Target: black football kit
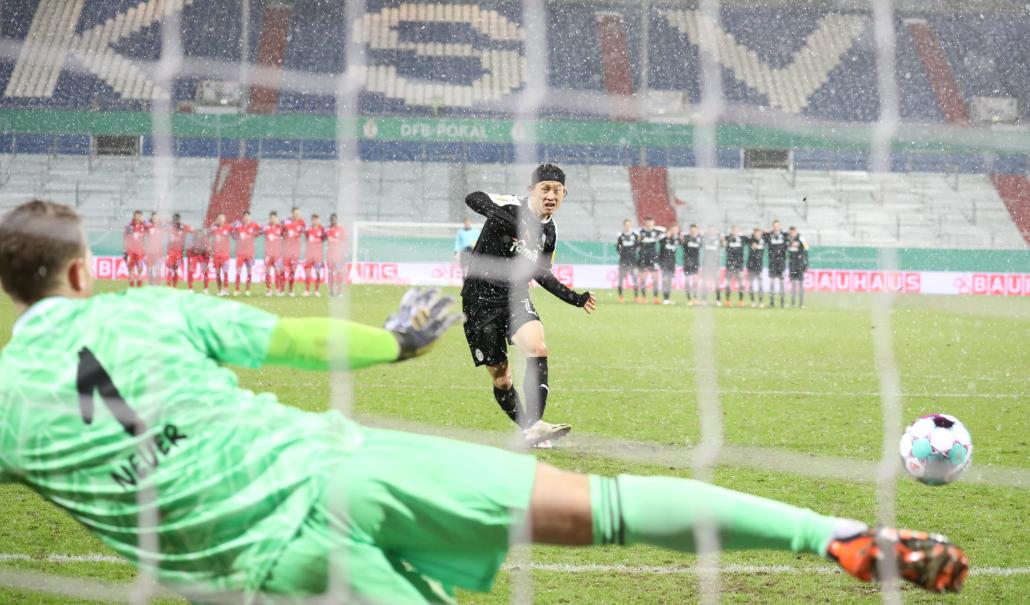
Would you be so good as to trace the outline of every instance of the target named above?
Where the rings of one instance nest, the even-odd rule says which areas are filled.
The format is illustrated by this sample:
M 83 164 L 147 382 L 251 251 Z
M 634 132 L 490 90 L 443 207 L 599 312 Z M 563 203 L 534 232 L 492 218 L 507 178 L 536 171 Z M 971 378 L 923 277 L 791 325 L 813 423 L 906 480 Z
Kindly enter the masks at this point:
M 619 297 L 623 297 L 623 287 L 627 276 L 631 277 L 635 299 L 638 295 L 637 271 L 638 235 L 634 230 L 629 232 L 619 232 L 616 241 L 616 250 L 618 254 L 618 281 L 617 288 Z
M 780 306 L 783 307 L 785 297 L 783 281 L 783 274 L 786 269 L 786 258 L 787 238 L 786 233 L 782 232 L 769 232 L 765 234 L 766 245 L 768 250 L 768 269 L 770 281 L 770 297 L 769 301 L 770 307 L 775 306 L 775 295 L 778 287 L 780 298 Z
M 556 244 L 555 224 L 550 218 L 541 221 L 529 207 L 528 199 L 507 195 L 495 195 L 476 191 L 465 198 L 468 207 L 487 218 L 473 250 L 461 293 L 463 310 L 466 317 L 464 331 L 476 366 L 484 365 L 495 366 L 507 361 L 507 346 L 515 332 L 528 322 L 541 320 L 529 297 L 529 280 L 535 280 L 543 288 L 568 304 L 583 307 L 589 300 L 590 292 L 578 293 L 565 286 L 550 272 Z M 543 417 L 548 389 L 547 383 L 547 357 L 532 357 L 527 359 L 526 383 L 527 413 L 522 413 L 515 389 L 494 389 L 494 396 L 504 412 L 514 421 L 526 428 Z

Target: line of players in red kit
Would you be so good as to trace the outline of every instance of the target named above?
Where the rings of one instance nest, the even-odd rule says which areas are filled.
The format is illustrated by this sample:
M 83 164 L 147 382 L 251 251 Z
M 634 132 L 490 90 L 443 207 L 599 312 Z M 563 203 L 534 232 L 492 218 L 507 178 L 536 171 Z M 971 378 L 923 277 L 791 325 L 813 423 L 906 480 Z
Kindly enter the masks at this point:
M 230 223 L 222 213 L 206 228 L 195 229 L 182 222 L 179 214 L 174 214 L 170 222 L 165 222 L 156 211 L 145 221 L 141 211 L 136 210 L 124 231 L 124 253 L 130 287 L 140 287 L 146 282 L 157 286 L 163 278 L 168 286 L 177 287 L 181 275 L 192 292 L 194 279 L 203 282 L 203 293 L 207 294 L 213 270 L 218 296 L 228 296 L 232 246 L 235 242 L 235 297 L 241 294 L 241 277 L 245 276 L 243 295 L 250 296 L 255 260 L 255 241 L 264 236 L 264 268 L 266 296 L 293 296 L 299 268 L 304 267 L 304 296 L 320 296 L 320 284 L 327 281 L 329 296 L 341 296 L 345 276 L 346 234 L 335 213 L 330 216 L 329 225 L 323 226 L 317 213 L 310 215 L 310 223 L 305 222 L 299 209 L 294 207 L 286 220 L 281 222 L 276 211 L 270 212 L 266 225 L 255 223 L 247 211 Z

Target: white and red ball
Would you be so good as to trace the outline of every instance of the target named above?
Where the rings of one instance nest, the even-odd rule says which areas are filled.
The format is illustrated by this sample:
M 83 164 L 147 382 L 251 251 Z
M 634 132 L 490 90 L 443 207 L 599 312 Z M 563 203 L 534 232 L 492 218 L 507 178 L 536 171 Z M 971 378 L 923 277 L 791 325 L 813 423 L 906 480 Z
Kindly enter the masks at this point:
M 899 448 L 902 462 L 908 474 L 927 485 L 941 485 L 955 481 L 971 464 L 973 446 L 970 434 L 961 422 L 953 416 L 945 414 L 931 414 L 918 419 L 907 428 L 900 441 Z

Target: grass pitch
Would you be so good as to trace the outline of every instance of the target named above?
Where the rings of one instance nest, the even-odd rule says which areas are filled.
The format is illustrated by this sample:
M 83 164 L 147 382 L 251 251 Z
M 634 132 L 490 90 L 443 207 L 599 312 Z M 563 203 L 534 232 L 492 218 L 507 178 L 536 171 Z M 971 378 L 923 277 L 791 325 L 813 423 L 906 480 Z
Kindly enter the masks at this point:
M 575 430 L 559 449 L 539 455 L 551 463 L 585 472 L 690 475 L 691 449 L 701 438 L 693 331 L 695 314 L 707 314 L 715 323 L 717 380 L 726 448 L 714 475 L 719 485 L 806 506 L 827 514 L 874 520 L 877 507 L 873 477 L 883 434 L 873 335 L 872 297 L 860 295 L 812 295 L 805 309 L 702 309 L 685 307 L 681 294 L 675 306 L 617 304 L 611 293 L 601 293 L 599 311 L 590 317 L 536 289 L 533 297 L 544 321 L 550 353 L 551 387 L 547 419 L 574 424 Z M 973 466 L 965 479 L 933 489 L 900 476 L 896 484 L 898 524 L 944 532 L 966 549 L 975 568 L 962 595 L 943 597 L 905 589 L 905 602 L 1021 603 L 1030 592 L 1030 548 L 1025 522 L 1030 518 L 1030 371 L 1030 300 L 959 297 L 899 297 L 890 318 L 907 422 L 922 414 L 941 411 L 957 415 L 970 429 L 975 445 Z M 493 403 L 486 371 L 474 368 L 460 329 L 455 329 L 428 357 L 399 365 L 378 367 L 353 375 L 354 415 L 370 423 L 405 427 L 501 444 L 510 437 L 512 426 Z M 687 603 L 699 600 L 694 557 L 638 547 L 571 550 L 540 548 L 514 553 L 512 561 L 532 559 L 532 591 L 536 603 Z M 0 485 L 0 576 L 14 569 L 125 584 L 135 576 L 129 566 L 88 557 L 112 554 L 65 515 L 19 485 Z M 849 579 L 815 557 L 757 551 L 722 554 L 721 592 L 724 602 L 879 602 L 878 589 Z M 342 391 L 331 389 L 328 375 L 279 369 L 239 372 L 245 388 L 275 391 L 283 402 L 312 410 L 325 409 Z M 394 309 L 402 288 L 355 287 L 348 305 L 353 319 L 378 324 Z M 331 307 L 325 299 L 270 299 L 255 297 L 245 301 L 283 315 L 327 314 Z M 94 602 L 0 586 L 0 603 Z M 508 603 L 514 577 L 506 570 L 491 595 L 464 593 L 462 603 Z M 7 340 L 14 311 L 5 297 L 0 304 L 0 345 Z

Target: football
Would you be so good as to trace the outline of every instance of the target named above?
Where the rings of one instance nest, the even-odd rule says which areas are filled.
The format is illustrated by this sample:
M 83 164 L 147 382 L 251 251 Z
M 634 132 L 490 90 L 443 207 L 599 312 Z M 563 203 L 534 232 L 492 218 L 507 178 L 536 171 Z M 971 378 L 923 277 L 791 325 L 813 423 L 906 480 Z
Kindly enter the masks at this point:
M 907 427 L 900 441 L 899 448 L 902 462 L 909 475 L 928 485 L 942 485 L 954 481 L 970 466 L 973 450 L 970 433 L 956 417 L 945 414 L 932 414 L 921 417 Z

